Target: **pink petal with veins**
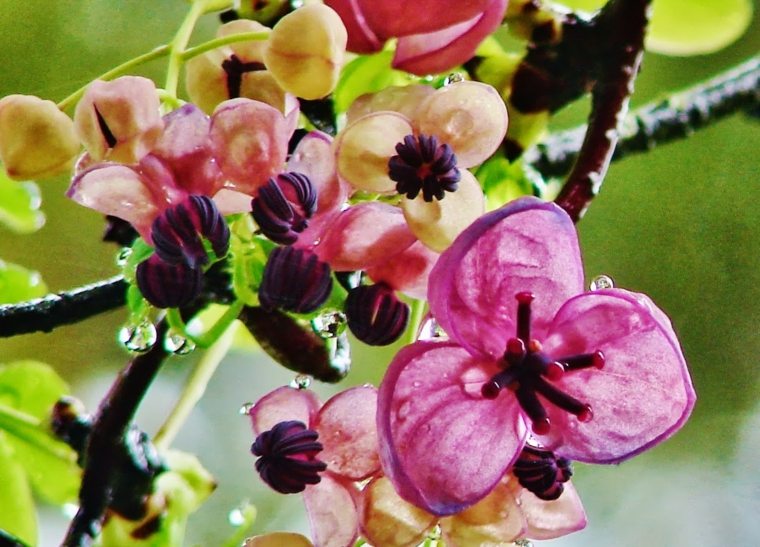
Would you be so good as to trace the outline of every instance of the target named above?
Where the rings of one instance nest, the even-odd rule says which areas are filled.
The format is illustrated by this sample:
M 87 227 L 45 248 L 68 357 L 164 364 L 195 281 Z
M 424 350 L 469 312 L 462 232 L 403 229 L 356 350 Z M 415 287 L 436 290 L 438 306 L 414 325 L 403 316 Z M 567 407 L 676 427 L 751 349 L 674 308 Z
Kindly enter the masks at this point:
M 367 275 L 375 282 L 384 282 L 392 288 L 401 292 L 410 297 L 424 300 L 427 295 L 429 274 L 440 255 L 427 247 L 419 241 L 417 241 L 401 253 L 394 256 L 393 260 L 388 260 L 366 270 Z
M 587 520 L 585 512 L 578 494 L 571 482 L 564 483 L 564 491 L 558 499 L 550 501 L 541 500 L 532 493 L 516 484 L 516 479 L 514 483 L 519 490 L 518 497 L 519 508 L 527 525 L 525 537 L 535 540 L 545 540 L 557 538 L 582 529 L 586 526 Z
M 446 71 L 464 63 L 472 57 L 480 43 L 501 24 L 508 0 L 494 0 L 486 10 L 468 19 L 435 31 L 410 35 L 399 38 L 393 62 L 393 67 L 419 75 L 432 74 Z
M 554 204 L 528 197 L 516 200 L 505 206 L 481 217 L 465 230 L 441 256 L 430 275 L 428 295 L 432 314 L 449 336 L 473 353 L 485 352 L 495 357 L 503 355 L 507 339 L 515 336 L 516 294 L 525 291 L 534 292 L 531 325 L 533 336 L 540 339 L 556 311 L 567 299 L 583 291 L 583 272 L 576 231 L 572 222 L 565 212 Z
M 320 407 L 320 402 L 317 397 L 312 391 L 297 389 L 285 386 L 277 389 L 262 397 L 248 412 L 254 432 L 257 435 L 271 429 L 277 424 L 284 421 L 296 420 L 302 422 L 309 428 Z
M 515 397 L 502 397 L 488 401 L 481 396 L 480 387 L 497 369 L 494 363 L 479 360 L 454 343 L 417 342 L 402 349 L 391 363 L 379 390 L 378 415 L 378 432 L 380 436 L 380 454 L 384 472 L 391 479 L 402 498 L 437 515 L 448 515 L 458 512 L 483 498 L 490 492 L 519 454 L 527 432 Z
M 350 271 L 366 269 L 382 263 L 411 246 L 417 240 L 409 229 L 400 209 L 383 203 L 375 202 L 365 202 L 350 207 L 342 212 L 322 237 L 322 242 L 314 249 L 321 260 L 328 262 L 334 271 Z
M 356 53 L 373 53 L 382 49 L 385 38 L 379 39 L 368 25 L 360 8 L 357 0 L 325 0 L 325 4 L 332 8 L 337 12 L 346 28 L 348 40 L 346 50 Z
M 415 34 L 434 31 L 473 18 L 487 9 L 492 0 L 417 0 L 413 2 L 406 0 L 357 0 L 357 4 L 369 26 L 376 34 L 382 38 Z
M 559 311 L 544 342 L 544 351 L 555 358 L 601 350 L 606 358 L 602 370 L 593 368 L 567 372 L 556 384 L 561 390 L 592 406 L 593 417 L 589 422 L 580 423 L 573 417 L 551 405 L 546 405 L 553 428 L 564 434 L 555 452 L 574 460 L 596 463 L 616 463 L 633 456 L 668 438 L 685 423 L 694 405 L 695 395 L 681 349 L 669 321 L 645 296 L 618 289 L 609 289 L 582 294 L 568 301 Z
M 321 475 L 321 481 L 315 485 L 308 485 L 303 493 L 304 501 L 309 519 L 315 547 L 351 547 L 358 536 L 359 520 L 357 506 L 358 493 L 352 483 L 334 476 L 328 472 Z
M 377 451 L 378 441 L 376 425 L 377 391 L 373 386 L 360 386 L 340 392 L 325 403 L 312 426 L 319 434 L 319 440 L 323 446 L 323 450 L 319 455 L 319 459 L 326 463 L 330 472 L 355 481 L 365 479 L 377 472 L 380 465 Z

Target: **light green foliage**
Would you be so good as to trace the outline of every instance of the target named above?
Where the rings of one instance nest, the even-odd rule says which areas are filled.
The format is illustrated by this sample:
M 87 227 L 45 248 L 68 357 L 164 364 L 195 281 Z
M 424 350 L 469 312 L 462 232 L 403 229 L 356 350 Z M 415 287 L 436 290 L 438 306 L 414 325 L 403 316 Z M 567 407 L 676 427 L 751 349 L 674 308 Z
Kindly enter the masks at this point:
M 20 361 L 0 366 L 0 482 L 3 486 L 0 490 L 0 527 L 34 544 L 36 531 L 36 520 L 31 493 L 32 489 L 42 500 L 57 504 L 75 501 L 81 473 L 76 464 L 76 454 L 66 445 L 52 436 L 47 425 L 51 408 L 57 400 L 68 392 L 68 387 L 52 368 L 43 363 L 32 361 Z
M 16 233 L 25 234 L 34 232 L 43 226 L 45 219 L 44 215 L 39 209 L 41 202 L 39 188 L 34 182 L 17 182 L 8 178 L 2 166 L 0 166 L 0 225 Z
M 19 302 L 41 297 L 47 294 L 48 290 L 39 273 L 34 271 L 28 270 L 20 266 L 0 260 L 0 304 Z
M 476 175 L 482 186 L 486 197 L 486 210 L 493 210 L 510 201 L 526 195 L 532 195 L 543 196 L 545 188 L 544 183 L 536 172 L 526 171 L 521 161 L 510 164 L 504 157 L 495 156 L 485 162 L 478 168 Z
M 373 93 L 394 85 L 403 85 L 410 82 L 410 77 L 405 73 L 391 68 L 392 51 L 382 51 L 376 54 L 357 57 L 344 67 L 333 95 L 336 111 L 345 112 L 354 100 L 365 93 Z

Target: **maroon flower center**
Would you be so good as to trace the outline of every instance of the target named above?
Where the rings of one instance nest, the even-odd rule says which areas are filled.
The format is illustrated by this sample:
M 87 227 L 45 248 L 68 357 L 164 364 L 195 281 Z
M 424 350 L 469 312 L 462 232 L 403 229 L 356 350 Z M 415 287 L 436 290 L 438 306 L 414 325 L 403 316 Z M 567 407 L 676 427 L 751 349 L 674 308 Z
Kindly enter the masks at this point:
M 317 442 L 318 432 L 308 429 L 301 421 L 285 421 L 277 424 L 272 429 L 259 434 L 251 448 L 251 452 L 259 457 L 255 465 L 262 479 L 276 491 L 287 494 L 302 492 L 307 484 L 318 484 L 321 480 L 319 473 L 326 470 L 327 465 L 315 457 L 323 448 L 322 444 Z
M 388 164 L 389 168 L 389 177 L 396 182 L 396 189 L 398 193 L 405 195 L 410 199 L 415 199 L 421 190 L 424 200 L 431 203 L 434 199 L 442 200 L 446 191 L 452 192 L 457 189 L 460 178 L 460 173 L 457 167 L 456 157 L 451 148 L 448 144 L 440 144 L 436 136 L 418 135 L 407 135 L 402 143 L 398 143 L 395 148 L 397 155 L 391 157 Z
M 346 299 L 345 310 L 348 326 L 355 336 L 366 344 L 381 346 L 391 344 L 399 338 L 407 326 L 409 315 L 409 306 L 397 298 L 393 290 L 382 282 L 374 285 L 361 285 L 350 290 Z
M 319 260 L 316 254 L 310 251 L 286 246 L 273 249 L 265 266 L 258 294 L 261 306 L 268 312 L 276 308 L 297 313 L 309 313 L 315 311 L 329 298 L 332 288 L 331 270 L 328 264 Z
M 295 243 L 300 233 L 308 227 L 308 219 L 312 217 L 317 208 L 317 195 L 316 190 L 307 175 L 295 172 L 288 172 L 269 179 L 268 183 L 259 189 L 257 197 L 252 200 L 252 215 L 264 235 L 271 240 L 281 244 L 288 245 Z
M 564 392 L 552 383 L 561 379 L 565 373 L 594 367 L 600 370 L 604 365 L 604 357 L 601 351 L 564 357 L 552 358 L 545 354 L 539 341 L 530 337 L 531 304 L 534 298 L 533 293 L 522 292 L 515 295 L 518 302 L 517 319 L 517 337 L 509 339 L 503 358 L 504 369 L 495 375 L 481 387 L 481 394 L 488 399 L 495 399 L 504 388 L 514 392 L 520 405 L 532 424 L 532 429 L 536 434 L 543 435 L 549 432 L 550 422 L 542 399 L 575 416 L 580 422 L 588 422 L 593 416 L 591 406 Z
M 557 457 L 553 452 L 526 445 L 512 468 L 512 473 L 518 478 L 520 485 L 533 493 L 542 500 L 554 500 L 560 497 L 564 490 L 564 483 L 568 481 L 572 475 L 571 462 L 567 458 Z

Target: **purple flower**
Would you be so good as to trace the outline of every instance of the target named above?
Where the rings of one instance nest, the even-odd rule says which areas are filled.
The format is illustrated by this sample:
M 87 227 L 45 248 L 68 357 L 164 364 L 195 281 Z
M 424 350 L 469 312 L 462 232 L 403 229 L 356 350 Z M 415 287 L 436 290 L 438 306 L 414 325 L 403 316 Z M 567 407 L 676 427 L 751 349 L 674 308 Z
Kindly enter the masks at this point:
M 668 318 L 644 295 L 618 289 L 585 291 L 576 231 L 568 215 L 556 205 L 525 197 L 478 219 L 444 252 L 431 273 L 428 293 L 431 313 L 451 339 L 441 342 L 419 341 L 402 349 L 391 363 L 379 391 L 378 422 L 383 469 L 403 498 L 438 515 L 453 514 L 475 503 L 492 491 L 519 457 L 531 430 L 541 446 L 567 459 L 593 463 L 618 463 L 672 436 L 686 422 L 696 398 L 678 341 Z

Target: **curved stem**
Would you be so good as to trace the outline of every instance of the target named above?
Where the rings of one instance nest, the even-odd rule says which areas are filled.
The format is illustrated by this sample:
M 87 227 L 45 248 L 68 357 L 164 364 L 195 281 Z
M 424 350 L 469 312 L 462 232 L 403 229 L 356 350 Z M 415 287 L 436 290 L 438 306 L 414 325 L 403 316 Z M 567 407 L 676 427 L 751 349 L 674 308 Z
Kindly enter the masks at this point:
M 217 368 L 231 347 L 236 329 L 229 325 L 227 329 L 205 353 L 198 363 L 183 390 L 179 400 L 164 423 L 155 436 L 153 441 L 156 448 L 161 452 L 169 447 L 177 434 L 204 393 L 207 385 Z
M 192 2 L 191 7 L 180 26 L 170 45 L 170 55 L 164 89 L 169 93 L 176 96 L 178 87 L 179 77 L 181 66 L 183 62 L 183 52 L 189 41 L 196 24 L 201 15 L 205 14 L 206 8 L 207 0 L 196 0 Z
M 263 32 L 250 32 L 233 34 L 213 39 L 193 47 L 185 49 L 180 56 L 183 62 L 192 58 L 217 48 L 234 43 L 249 41 L 266 40 L 270 34 L 268 30 Z

